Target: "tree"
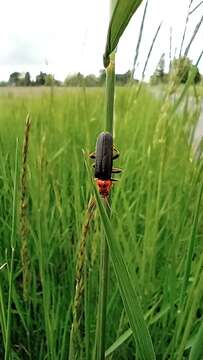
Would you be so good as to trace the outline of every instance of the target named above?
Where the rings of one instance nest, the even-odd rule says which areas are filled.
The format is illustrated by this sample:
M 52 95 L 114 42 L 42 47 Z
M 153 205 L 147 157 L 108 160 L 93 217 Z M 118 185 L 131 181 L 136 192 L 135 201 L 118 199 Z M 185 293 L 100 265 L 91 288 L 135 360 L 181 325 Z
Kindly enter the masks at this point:
M 184 84 L 187 82 L 188 78 L 189 75 L 191 71 L 195 71 L 196 73 L 193 81 L 195 84 L 199 82 L 200 82 L 201 78 L 198 67 L 195 65 L 193 65 L 191 60 L 187 57 L 184 56 L 173 60 L 171 66 L 171 71 L 175 74 L 177 82 Z
M 99 80 L 94 74 L 90 74 L 86 76 L 85 79 L 85 86 L 90 87 L 98 86 L 99 84 Z
M 10 74 L 9 79 L 9 84 L 15 86 L 19 86 L 20 84 L 20 78 L 21 74 L 18 72 L 12 72 L 14 73 Z
M 24 86 L 30 86 L 31 84 L 31 80 L 30 73 L 28 72 L 26 72 L 24 78 Z
M 163 53 L 160 59 L 156 69 L 156 75 L 162 82 L 164 77 L 165 63 L 165 53 Z
M 51 74 L 47 74 L 45 78 L 45 85 L 48 86 L 53 86 L 55 84 L 55 80 L 53 75 Z
M 64 82 L 64 85 L 67 86 L 82 86 L 84 83 L 84 76 L 79 72 L 76 74 L 67 76 Z
M 0 81 L 0 87 L 4 87 L 8 86 L 8 82 L 6 81 Z
M 40 74 L 36 76 L 36 85 L 40 86 L 45 85 L 46 79 L 47 74 L 40 71 Z
M 122 74 L 116 74 L 116 82 L 120 85 L 125 85 L 130 82 L 131 78 L 131 72 L 129 69 L 126 73 Z
M 100 85 L 104 85 L 106 80 L 106 72 L 103 68 L 101 71 L 100 69 L 99 76 L 99 83 Z
M 166 78 L 165 69 L 165 53 L 163 53 L 158 63 L 153 75 L 151 77 L 150 81 L 152 85 L 154 85 L 165 82 Z
M 196 65 L 192 65 L 192 67 L 196 72 L 195 76 L 194 81 L 195 84 L 199 83 L 201 80 L 201 75 L 199 71 L 199 69 Z

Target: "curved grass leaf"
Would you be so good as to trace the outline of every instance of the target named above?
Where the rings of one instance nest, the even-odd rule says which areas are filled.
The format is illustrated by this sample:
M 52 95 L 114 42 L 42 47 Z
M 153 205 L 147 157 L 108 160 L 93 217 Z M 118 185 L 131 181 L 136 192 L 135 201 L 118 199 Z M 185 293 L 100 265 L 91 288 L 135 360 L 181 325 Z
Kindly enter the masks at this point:
M 141 360 L 154 360 L 156 359 L 152 342 L 148 329 L 145 322 L 144 317 L 139 300 L 138 295 L 131 277 L 127 267 L 125 263 L 116 238 L 108 215 L 104 204 L 92 180 L 93 187 L 100 215 L 107 241 L 113 266 L 117 279 L 120 293 L 132 332 L 138 348 L 139 358 Z M 85 163 L 90 176 L 91 177 L 89 169 L 86 162 Z
M 119 41 L 119 40 L 128 24 L 131 18 L 139 6 L 141 4 L 142 0 L 117 0 L 117 2 L 112 15 L 109 26 L 108 30 L 106 46 L 104 57 L 104 67 L 107 67 L 109 64 L 109 56 L 116 47 Z
M 202 322 L 198 332 L 196 336 L 196 338 L 193 346 L 192 347 L 190 355 L 189 360 L 201 360 L 203 357 L 203 322 Z
M 105 353 L 105 358 L 109 358 L 107 357 L 109 356 L 115 351 L 126 341 L 130 338 L 132 334 L 132 331 L 133 330 L 129 329 L 127 330 L 112 344 Z
M 145 360 L 155 360 L 155 355 L 152 343 L 151 338 L 146 325 L 144 319 L 143 313 L 140 305 L 138 296 L 134 286 L 134 284 L 125 263 L 118 245 L 118 242 L 116 238 L 104 205 L 98 193 L 96 188 L 94 186 L 95 194 L 101 218 L 106 236 L 115 273 L 118 281 L 120 293 L 123 301 L 123 303 L 129 322 L 131 328 L 139 351 L 140 359 Z
M 132 335 L 133 334 L 131 328 L 127 330 L 123 333 L 123 334 L 119 336 L 113 344 L 106 350 L 105 354 L 105 358 L 107 358 L 121 346 L 123 345 L 123 343 L 127 341 Z M 159 313 L 155 315 L 155 317 L 150 321 L 150 325 L 154 323 L 164 316 L 170 309 L 170 306 L 168 305 Z M 149 315 L 151 311 L 151 308 L 150 311 L 146 314 L 145 315 L 144 319 L 146 320 Z

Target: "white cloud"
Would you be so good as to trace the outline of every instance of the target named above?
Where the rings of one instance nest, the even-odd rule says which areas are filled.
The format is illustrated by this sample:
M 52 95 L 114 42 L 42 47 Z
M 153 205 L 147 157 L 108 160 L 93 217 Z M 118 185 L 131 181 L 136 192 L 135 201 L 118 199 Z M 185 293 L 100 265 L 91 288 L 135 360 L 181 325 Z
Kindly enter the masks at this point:
M 11 71 L 29 71 L 34 75 L 41 70 L 53 72 L 57 78 L 64 79 L 67 74 L 79 71 L 86 73 L 97 73 L 103 67 L 102 60 L 108 23 L 109 0 L 103 0 L 51 0 L 22 0 L 16 1 L 8 0 L 1 3 L 0 34 L 0 79 L 7 79 Z M 173 51 L 180 46 L 189 0 L 149 0 L 148 10 L 139 57 L 139 66 L 136 70 L 136 76 L 140 77 L 149 48 L 153 37 L 159 23 L 163 20 L 163 24 L 148 65 L 147 76 L 153 71 L 162 53 L 165 52 L 167 58 L 169 51 L 169 30 L 171 25 L 173 29 Z M 144 4 L 143 3 L 130 23 L 119 44 L 117 52 L 117 72 L 126 72 L 132 66 Z M 189 54 L 195 62 L 203 46 L 203 25 Z M 203 11 L 201 6 L 198 11 L 192 15 L 185 41 L 186 45 Z M 200 68 L 203 73 L 203 61 L 201 61 Z M 48 67 L 44 62 L 48 58 Z M 199 1 L 194 1 L 195 5 Z

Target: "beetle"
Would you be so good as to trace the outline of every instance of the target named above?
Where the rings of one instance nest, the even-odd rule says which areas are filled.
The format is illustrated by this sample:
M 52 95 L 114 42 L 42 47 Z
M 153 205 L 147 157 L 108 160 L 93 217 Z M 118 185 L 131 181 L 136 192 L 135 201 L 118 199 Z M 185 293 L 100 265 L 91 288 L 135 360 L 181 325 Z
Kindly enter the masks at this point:
M 98 136 L 96 144 L 96 151 L 90 154 L 90 158 L 95 160 L 95 164 L 93 164 L 95 171 L 95 176 L 97 185 L 101 196 L 105 198 L 109 195 L 112 184 L 112 182 L 117 181 L 116 179 L 112 179 L 112 173 L 120 173 L 122 170 L 118 168 L 113 168 L 113 160 L 117 159 L 120 155 L 118 151 L 113 144 L 113 139 L 112 135 L 108 132 L 102 132 Z

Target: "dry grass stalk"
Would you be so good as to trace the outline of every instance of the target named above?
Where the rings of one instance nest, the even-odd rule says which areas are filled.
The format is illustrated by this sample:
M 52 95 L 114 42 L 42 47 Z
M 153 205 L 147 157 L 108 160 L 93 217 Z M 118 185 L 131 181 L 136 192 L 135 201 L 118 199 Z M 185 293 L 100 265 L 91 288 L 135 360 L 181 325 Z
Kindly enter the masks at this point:
M 28 205 L 27 182 L 27 163 L 29 143 L 29 135 L 30 131 L 31 123 L 30 115 L 28 113 L 26 121 L 23 146 L 22 155 L 22 161 L 21 184 L 21 208 L 20 221 L 21 225 L 20 229 L 21 237 L 21 259 L 22 263 L 23 283 L 23 295 L 26 302 L 28 299 L 28 290 L 30 277 L 29 272 L 29 265 L 28 242 L 28 222 L 27 211 Z
M 83 353 L 84 349 L 83 343 L 84 333 L 84 285 L 85 283 L 84 278 L 85 274 L 84 269 L 85 271 L 86 246 L 86 242 L 90 226 L 91 221 L 94 215 L 94 211 L 96 207 L 96 203 L 94 198 L 91 198 L 89 202 L 86 215 L 86 219 L 83 225 L 82 234 L 79 246 L 76 268 L 76 278 L 75 295 L 73 303 L 73 318 L 70 338 L 69 359 L 76 359 L 81 357 Z

